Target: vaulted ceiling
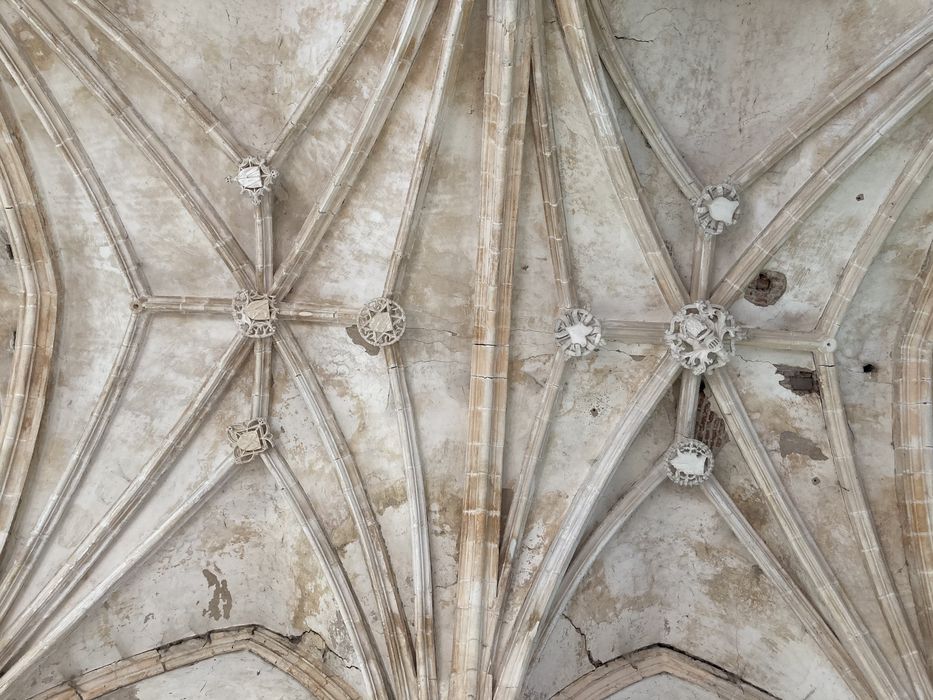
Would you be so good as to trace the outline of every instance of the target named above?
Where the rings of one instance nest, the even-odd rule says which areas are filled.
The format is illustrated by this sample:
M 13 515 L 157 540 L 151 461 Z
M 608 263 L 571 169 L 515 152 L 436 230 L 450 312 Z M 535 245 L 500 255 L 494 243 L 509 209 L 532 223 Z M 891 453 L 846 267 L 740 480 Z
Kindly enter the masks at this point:
M 825 1 L 594 0 L 0 0 L 0 326 L 0 379 L 6 386 L 0 428 L 0 698 L 264 698 L 933 698 L 933 115 L 933 7 L 928 0 Z M 676 315 L 697 300 L 723 323 L 706 326 Z M 737 332 L 720 347 L 708 340 L 731 323 Z M 700 350 L 685 359 L 671 330 Z

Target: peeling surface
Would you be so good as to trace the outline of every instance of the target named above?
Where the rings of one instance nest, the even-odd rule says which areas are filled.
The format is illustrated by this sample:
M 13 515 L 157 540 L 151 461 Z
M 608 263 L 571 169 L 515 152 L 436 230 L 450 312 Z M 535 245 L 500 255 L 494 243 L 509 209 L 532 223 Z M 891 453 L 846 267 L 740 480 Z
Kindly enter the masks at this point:
M 514 4 L 477 2 L 464 27 L 460 70 L 451 77 L 434 144 L 420 143 L 439 86 L 453 2 L 374 2 L 371 26 L 275 168 L 281 173 L 258 209 L 228 181 L 241 157 L 266 153 L 371 0 L 86 0 L 87 7 L 104 7 L 178 78 L 154 75 L 72 1 L 0 6 L 10 37 L 1 36 L 0 109 L 24 158 L 22 182 L 0 167 L 0 183 L 32 190 L 58 283 L 55 350 L 33 458 L 20 466 L 16 431 L 0 440 L 0 484 L 28 467 L 24 493 L 1 493 L 0 505 L 19 502 L 0 561 L 0 697 L 40 699 L 133 657 L 154 653 L 157 672 L 94 696 L 123 700 L 182 697 L 311 698 L 316 694 L 286 659 L 296 653 L 349 697 L 411 697 L 398 688 L 428 674 L 414 649 L 437 654 L 428 697 L 458 697 L 463 609 L 497 605 L 468 641 L 496 652 L 489 677 L 503 697 L 543 698 L 639 649 L 663 644 L 775 698 L 843 700 L 856 696 L 842 669 L 702 492 L 662 481 L 593 558 L 566 606 L 531 621 L 527 659 L 510 665 L 527 638 L 508 636 L 529 595 L 548 600 L 582 545 L 645 480 L 680 431 L 705 442 L 715 454 L 714 476 L 786 577 L 857 663 L 891 668 L 862 675 L 918 700 L 916 671 L 901 663 L 903 639 L 922 629 L 895 465 L 893 400 L 905 305 L 933 241 L 933 181 L 925 175 L 873 259 L 836 329 L 820 321 L 897 179 L 933 133 L 933 104 L 921 104 L 838 174 L 761 263 L 761 277 L 735 280 L 730 314 L 754 330 L 719 374 L 734 384 L 747 424 L 717 401 L 708 375 L 697 390 L 686 431 L 678 378 L 645 401 L 645 389 L 665 355 L 659 330 L 673 314 L 658 270 L 695 288 L 695 226 L 689 192 L 727 177 L 930 12 L 929 0 L 871 2 L 604 2 L 610 44 L 627 63 L 651 117 L 629 109 L 632 85 L 617 85 L 606 48 L 577 46 L 570 12 L 595 21 L 594 2 L 543 2 L 536 47 L 552 113 L 505 126 L 489 121 L 520 81 L 522 43 L 507 57 L 501 47 L 517 36 L 500 16 Z M 870 113 L 887 105 L 933 58 L 929 45 L 852 100 L 740 189 L 741 217 L 709 246 L 712 291 Z M 283 320 L 308 366 L 290 367 L 275 335 L 265 357 L 248 341 L 243 363 L 219 364 L 237 335 L 228 300 L 255 281 L 260 252 L 279 275 L 306 234 L 309 256 L 277 303 L 320 308 L 320 317 Z M 0 430 L 10 423 L 29 295 L 12 249 L 26 197 L 10 196 L 0 229 Z M 238 466 L 170 531 L 161 530 L 227 462 L 226 427 L 261 415 L 270 423 L 275 453 L 294 479 L 274 478 L 262 457 Z M 609 334 L 597 352 L 556 365 L 554 326 L 567 291 L 607 327 L 639 327 L 638 343 Z M 385 294 L 405 308 L 407 331 L 390 352 L 368 345 L 350 320 L 364 302 Z M 242 650 L 166 668 L 166 649 L 198 650 L 218 635 L 263 628 L 281 645 L 262 658 Z M 711 700 L 711 688 L 660 674 L 606 695 L 616 699 Z M 862 555 L 881 551 L 905 619 L 895 621 Z M 483 550 L 485 587 L 457 585 L 464 552 Z M 114 369 L 131 318 L 145 318 L 137 360 Z M 462 532 L 468 484 L 493 507 L 474 531 Z M 850 504 L 853 471 L 879 536 L 875 549 Z M 510 515 L 528 506 L 513 554 L 497 549 Z M 862 623 L 876 659 L 851 653 L 848 619 Z M 478 246 L 479 235 L 515 226 L 515 250 Z M 52 46 L 41 34 L 45 4 L 71 37 Z M 317 383 L 332 420 L 310 408 L 296 373 Z M 127 265 L 110 239 L 117 216 L 139 265 Z M 587 89 L 575 57 L 591 49 L 599 96 Z M 766 462 L 787 494 L 763 489 L 757 459 Z M 188 415 L 215 371 L 223 376 L 197 416 Z M 56 527 L 35 534 L 46 507 L 62 507 Z M 423 39 L 392 54 L 397 36 L 422 32 Z M 820 376 L 829 365 L 838 372 L 841 397 Z M 846 596 L 848 618 L 824 596 L 828 590 Z M 59 482 L 88 444 L 75 482 Z M 668 170 L 671 159 L 682 159 L 696 182 Z M 384 284 L 392 261 L 403 260 L 397 285 Z M 374 692 L 372 677 L 381 664 L 390 687 Z M 810 537 L 788 538 L 788 512 Z M 812 562 L 825 560 L 831 579 L 820 585 Z M 840 458 L 839 441 L 851 440 L 853 465 Z M 137 299 L 123 268 L 145 282 Z M 79 142 L 91 167 L 72 167 Z M 99 397 L 117 397 L 101 423 Z M 399 607 L 398 618 L 385 621 L 386 600 Z M 511 554 L 509 583 L 495 580 Z M 820 556 L 800 556 L 811 539 Z M 379 81 L 395 65 L 399 81 Z M 821 344 L 836 332 L 834 354 Z
M 782 457 L 786 457 L 791 454 L 797 454 L 805 456 L 818 461 L 826 461 L 828 458 L 817 445 L 810 440 L 793 432 L 785 431 L 780 434 L 779 439 L 780 452 Z

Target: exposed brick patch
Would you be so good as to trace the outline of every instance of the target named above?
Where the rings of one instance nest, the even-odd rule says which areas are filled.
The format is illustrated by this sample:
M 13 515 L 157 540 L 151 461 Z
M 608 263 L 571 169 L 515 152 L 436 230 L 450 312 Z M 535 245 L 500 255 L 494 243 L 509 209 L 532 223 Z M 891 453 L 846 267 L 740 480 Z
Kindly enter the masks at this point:
M 730 440 L 724 420 L 715 410 L 707 394 L 706 388 L 702 387 L 699 396 L 697 411 L 695 433 L 696 439 L 704 443 L 715 453 Z
M 819 381 L 814 371 L 799 367 L 784 365 L 775 365 L 775 370 L 777 374 L 783 375 L 784 379 L 780 381 L 780 385 L 798 395 L 804 395 L 813 394 L 820 395 Z
M 758 275 L 745 289 L 744 298 L 754 305 L 762 307 L 773 305 L 783 296 L 787 287 L 787 279 L 783 273 L 771 270 L 762 270 Z

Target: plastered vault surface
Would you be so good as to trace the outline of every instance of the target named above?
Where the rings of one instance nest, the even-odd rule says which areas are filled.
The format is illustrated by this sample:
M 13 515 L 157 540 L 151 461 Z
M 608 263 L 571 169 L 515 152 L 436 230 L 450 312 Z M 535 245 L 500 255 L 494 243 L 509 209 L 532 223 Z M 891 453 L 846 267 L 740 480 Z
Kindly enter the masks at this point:
M 928 0 L 762 0 L 264 0 L 0 0 L 0 381 L 6 388 L 0 409 L 0 698 L 7 700 L 206 698 L 579 698 L 933 699 L 933 79 L 933 7 Z

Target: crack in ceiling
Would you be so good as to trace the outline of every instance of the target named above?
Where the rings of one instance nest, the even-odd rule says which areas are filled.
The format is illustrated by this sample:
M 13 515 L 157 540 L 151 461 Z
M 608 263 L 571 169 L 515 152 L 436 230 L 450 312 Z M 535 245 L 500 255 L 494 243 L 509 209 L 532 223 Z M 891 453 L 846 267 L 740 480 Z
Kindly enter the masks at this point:
M 809 231 L 837 190 L 919 114 L 933 91 L 927 48 L 933 37 L 929 12 L 793 117 L 720 185 L 706 187 L 676 145 L 654 91 L 618 41 L 617 9 L 598 0 L 490 1 L 483 11 L 470 0 L 360 1 L 268 149 L 252 150 L 145 39 L 133 14 L 96 0 L 72 0 L 67 9 L 39 0 L 14 0 L 0 10 L 0 61 L 8 78 L 0 122 L 0 199 L 21 289 L 0 446 L 4 559 L 0 582 L 0 697 L 92 698 L 215 656 L 247 651 L 283 670 L 319 698 L 526 697 L 536 683 L 561 697 L 606 697 L 649 677 L 644 664 L 726 697 L 772 697 L 768 682 L 795 683 L 750 658 L 732 667 L 713 641 L 706 656 L 662 645 L 624 654 L 598 637 L 625 637 L 624 626 L 590 631 L 570 608 L 597 587 L 596 564 L 609 562 L 652 502 L 674 494 L 671 519 L 717 512 L 723 537 L 752 560 L 823 658 L 807 660 L 835 683 L 833 697 L 933 697 L 928 649 L 933 638 L 933 464 L 929 460 L 932 266 L 921 266 L 929 239 L 915 232 L 916 256 L 893 275 L 911 288 L 902 334 L 890 341 L 894 450 L 880 458 L 850 426 L 865 410 L 837 365 L 850 361 L 849 324 L 890 240 L 933 166 L 933 139 L 928 129 L 900 161 L 844 260 L 811 330 L 793 330 L 800 276 L 779 270 L 781 292 L 767 305 L 742 301 L 765 266 Z M 260 585 L 318 586 L 330 596 L 297 624 L 320 639 L 320 649 L 259 625 L 233 625 L 244 603 L 235 577 L 194 544 L 187 551 L 213 595 L 197 617 L 232 625 L 198 634 L 170 600 L 162 623 L 184 640 L 97 664 L 72 636 L 92 614 L 116 615 L 135 577 L 194 527 L 232 537 L 229 523 L 204 516 L 233 494 L 253 464 L 270 476 L 249 507 L 272 509 L 275 498 L 290 526 L 263 553 L 292 574 Z M 159 181 L 159 192 L 204 236 L 208 258 L 183 247 L 165 267 L 195 265 L 168 296 L 159 263 L 138 252 L 147 246 L 81 117 L 91 100 L 106 110 L 125 148 Z M 90 322 L 82 339 L 73 300 L 111 275 L 130 300 L 98 311 L 112 325 L 126 324 L 103 383 L 87 388 L 86 422 L 57 460 L 34 459 L 68 431 L 64 363 L 86 343 L 89 356 L 104 346 Z M 461 156 L 478 192 L 457 192 L 476 234 L 475 263 L 461 291 L 439 276 L 468 232 L 455 225 L 451 241 L 427 224 L 440 210 L 432 191 L 446 182 L 441 145 L 453 137 L 470 143 Z M 632 260 L 592 266 L 577 171 L 587 169 L 585 145 Z M 773 434 L 783 455 L 832 464 L 849 530 L 831 545 L 822 515 L 765 445 Z M 111 426 L 136 420 L 146 461 L 129 479 L 91 504 L 96 465 L 120 475 Z M 108 265 L 78 272 L 69 258 L 90 245 L 64 249 L 60 212 L 87 201 Z M 889 458 L 896 522 L 909 575 L 893 570 L 888 533 L 861 460 Z M 713 460 L 693 438 L 705 434 L 713 414 L 724 426 L 712 475 L 668 485 L 670 459 L 686 444 Z M 756 207 L 772 173 L 826 132 L 834 139 L 779 195 L 770 215 Z M 680 604 L 673 574 L 727 581 L 728 569 L 705 542 L 702 555 L 648 570 Z M 209 327 L 217 352 L 201 348 L 200 373 L 164 360 L 188 325 Z M 578 632 L 593 671 L 551 668 L 563 620 Z M 160 386 L 189 379 L 176 418 L 159 392 L 124 419 L 153 366 Z M 484 96 L 468 138 L 457 133 L 459 89 L 471 79 Z M 754 387 L 757 363 L 784 376 L 785 396 L 764 409 Z M 595 412 L 577 390 L 607 384 L 607 355 L 629 367 Z M 630 288 L 631 307 L 606 305 L 595 296 L 587 272 Z M 36 680 L 52 649 L 77 654 L 81 674 Z M 374 213 L 361 225 L 373 240 L 355 238 L 347 221 L 365 214 L 374 179 L 395 213 Z M 330 158 L 314 202 L 301 192 L 303 158 Z M 359 63 L 375 61 L 345 129 L 338 121 Z M 221 162 L 244 193 L 223 191 L 201 176 L 202 161 Z M 175 104 L 160 115 L 139 93 L 137 71 Z M 633 606 L 614 597 L 595 617 L 607 626 Z M 403 335 L 408 330 L 444 330 L 459 348 Z M 672 217 L 692 226 L 683 247 L 665 240 Z M 554 449 L 568 479 L 558 490 L 545 464 Z M 449 404 L 461 410 L 455 432 L 436 438 Z M 548 352 L 515 353 L 525 332 L 548 344 Z M 546 252 L 537 263 L 523 247 L 535 225 Z M 631 131 L 641 132 L 657 168 L 644 169 Z M 296 563 L 284 541 L 293 530 L 311 562 Z M 176 112 L 195 125 L 196 137 L 166 130 Z M 63 538 L 84 505 L 91 510 L 73 544 Z M 603 343 L 645 346 L 635 355 L 596 352 Z M 400 130 L 413 133 L 406 152 L 384 154 Z M 595 446 L 570 449 L 562 437 L 598 434 Z M 347 141 L 321 148 L 320 122 Z M 862 563 L 860 590 L 838 561 Z M 662 211 L 648 179 L 670 183 Z M 617 579 L 635 586 L 649 573 L 627 568 Z M 766 529 L 746 503 L 751 498 L 770 515 Z M 675 407 L 670 426 L 654 420 L 666 402 Z M 528 213 L 528 179 L 536 175 L 535 214 Z M 798 420 L 825 434 L 825 445 L 796 427 Z M 62 199 L 48 183 L 67 179 L 70 189 Z M 81 98 L 67 98 L 64 81 L 74 80 Z M 158 334 L 169 322 L 179 324 L 167 343 Z M 368 400 L 382 405 L 381 419 L 362 408 Z M 316 281 L 336 269 L 342 282 Z M 82 301 L 97 312 L 103 295 Z M 576 430 L 575 413 L 592 423 Z M 394 35 L 376 20 L 392 18 Z

